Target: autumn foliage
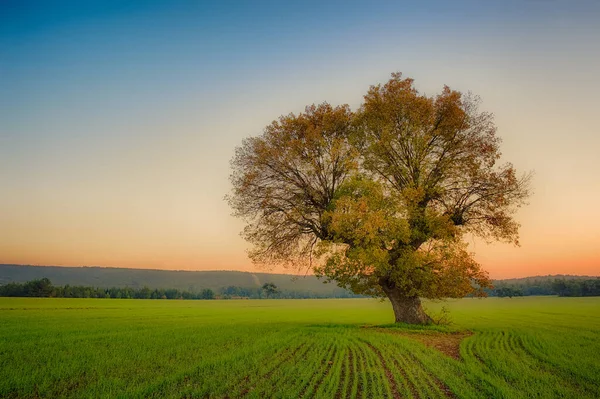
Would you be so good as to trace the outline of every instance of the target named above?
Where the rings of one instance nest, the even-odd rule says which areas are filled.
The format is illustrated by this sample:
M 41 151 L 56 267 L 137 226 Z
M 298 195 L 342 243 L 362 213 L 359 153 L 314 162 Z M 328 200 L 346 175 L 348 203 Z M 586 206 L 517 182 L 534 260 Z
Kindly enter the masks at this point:
M 418 93 L 412 81 L 397 73 L 384 85 L 371 86 L 362 105 L 355 113 L 347 105 L 334 107 L 326 103 L 307 107 L 303 114 L 283 116 L 269 125 L 261 136 L 245 139 L 232 161 L 233 193 L 227 198 L 235 213 L 248 223 L 242 235 L 254 246 L 249 255 L 258 265 L 281 264 L 290 267 L 310 267 L 315 273 L 357 293 L 388 297 L 392 303 L 397 321 L 423 323 L 429 320 L 421 307 L 420 298 L 461 297 L 470 294 L 483 295 L 483 288 L 490 286 L 490 280 L 468 250 L 464 239 L 467 234 L 518 244 L 518 224 L 512 216 L 529 195 L 529 175 L 518 176 L 511 164 L 499 164 L 500 149 L 492 114 L 478 111 L 478 98 L 444 87 L 439 95 L 431 97 Z

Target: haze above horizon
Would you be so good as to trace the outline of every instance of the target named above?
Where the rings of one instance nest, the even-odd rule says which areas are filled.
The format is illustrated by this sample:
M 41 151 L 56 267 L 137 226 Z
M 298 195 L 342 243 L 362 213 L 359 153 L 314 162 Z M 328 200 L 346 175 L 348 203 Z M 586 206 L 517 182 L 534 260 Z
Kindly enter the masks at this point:
M 421 91 L 434 96 L 445 85 L 482 96 L 484 110 L 494 112 L 504 155 L 520 172 L 535 170 L 531 203 L 516 216 L 521 224 L 521 247 L 472 241 L 470 247 L 493 279 L 553 274 L 600 275 L 600 210 L 596 204 L 600 195 L 600 136 L 595 118 L 600 92 L 600 2 L 560 1 L 456 2 L 335 2 L 271 3 L 101 1 L 48 3 L 39 1 L 1 2 L 0 11 L 0 263 L 77 266 L 90 265 L 177 270 L 235 270 L 259 272 L 246 257 L 246 244 L 238 235 L 244 224 L 232 217 L 223 196 L 229 192 L 229 161 L 243 138 L 260 134 L 265 126 L 281 115 L 301 112 L 306 105 L 325 101 L 357 108 L 370 85 L 385 82 L 395 70 L 413 78 Z

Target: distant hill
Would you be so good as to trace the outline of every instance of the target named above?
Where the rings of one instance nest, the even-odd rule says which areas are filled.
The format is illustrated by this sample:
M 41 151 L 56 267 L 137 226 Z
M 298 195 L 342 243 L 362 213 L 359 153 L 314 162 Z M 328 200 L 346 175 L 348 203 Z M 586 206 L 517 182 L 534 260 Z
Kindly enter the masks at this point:
M 321 295 L 334 296 L 339 296 L 347 291 L 332 284 L 326 284 L 312 275 L 300 276 L 281 274 L 243 272 L 239 271 L 181 271 L 100 267 L 75 267 L 18 265 L 0 264 L 0 285 L 15 282 L 20 283 L 36 279 L 47 278 L 51 280 L 54 285 L 79 285 L 103 288 L 122 287 L 142 288 L 143 287 L 168 289 L 173 288 L 195 292 L 208 288 L 218 292 L 221 288 L 232 286 L 250 288 L 260 287 L 267 282 L 273 282 L 280 290 L 310 292 Z
M 349 292 L 332 284 L 326 284 L 314 276 L 297 276 L 281 274 L 244 272 L 238 271 L 181 271 L 103 267 L 75 267 L 18 265 L 0 264 L 0 285 L 15 282 L 20 283 L 45 277 L 50 279 L 54 285 L 81 285 L 101 288 L 124 287 L 141 288 L 145 286 L 154 289 L 166 289 L 173 288 L 195 292 L 208 288 L 217 292 L 222 288 L 230 286 L 249 288 L 261 287 L 265 282 L 273 282 L 279 289 L 288 291 L 309 292 L 321 295 L 336 297 Z M 495 280 L 494 284 L 500 286 L 510 285 L 516 286 L 549 285 L 554 279 L 581 280 L 596 278 L 592 276 L 553 275 L 513 279 Z

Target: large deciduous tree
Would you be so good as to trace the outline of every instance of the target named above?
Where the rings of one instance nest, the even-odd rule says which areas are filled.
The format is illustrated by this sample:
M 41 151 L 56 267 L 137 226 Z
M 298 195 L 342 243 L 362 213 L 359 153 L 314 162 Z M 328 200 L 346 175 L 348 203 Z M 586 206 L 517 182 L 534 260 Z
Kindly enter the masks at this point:
M 397 322 L 425 323 L 430 320 L 422 308 L 420 298 L 436 299 L 484 294 L 483 289 L 490 286 L 489 278 L 467 249 L 464 238 L 467 234 L 518 244 L 518 224 L 512 216 L 529 195 L 529 175 L 518 176 L 511 163 L 499 165 L 500 150 L 492 115 L 478 110 L 478 98 L 445 87 L 435 98 L 423 95 L 414 88 L 413 81 L 397 73 L 384 85 L 372 86 L 365 96 L 363 105 L 354 113 L 346 106 L 333 107 L 327 103 L 307 107 L 303 114 L 283 116 L 269 125 L 261 136 L 248 138 L 236 150 L 232 163 L 233 193 L 227 198 L 235 214 L 248 222 L 242 235 L 254 246 L 249 255 L 257 264 L 282 264 L 289 267 L 310 267 L 315 273 L 357 293 L 390 298 Z

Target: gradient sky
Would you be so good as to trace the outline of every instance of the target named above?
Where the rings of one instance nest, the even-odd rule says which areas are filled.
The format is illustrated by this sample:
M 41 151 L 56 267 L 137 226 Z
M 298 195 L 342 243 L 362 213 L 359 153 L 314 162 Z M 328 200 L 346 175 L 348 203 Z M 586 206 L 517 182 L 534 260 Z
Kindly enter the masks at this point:
M 420 91 L 433 95 L 445 84 L 481 95 L 484 109 L 495 113 L 505 161 L 512 161 L 519 171 L 535 170 L 531 204 L 519 212 L 522 247 L 471 241 L 471 248 L 493 278 L 562 273 L 600 275 L 600 124 L 598 118 L 600 99 L 600 1 L 444 1 L 344 2 L 114 1 L 0 1 L 0 263 L 63 265 L 89 265 L 198 270 L 221 269 L 255 270 L 245 255 L 246 244 L 238 235 L 244 224 L 232 217 L 223 197 L 229 190 L 229 161 L 242 138 L 257 134 L 278 115 L 302 111 L 305 105 L 325 101 L 358 107 L 370 84 L 385 82 L 394 70 L 414 78 Z

